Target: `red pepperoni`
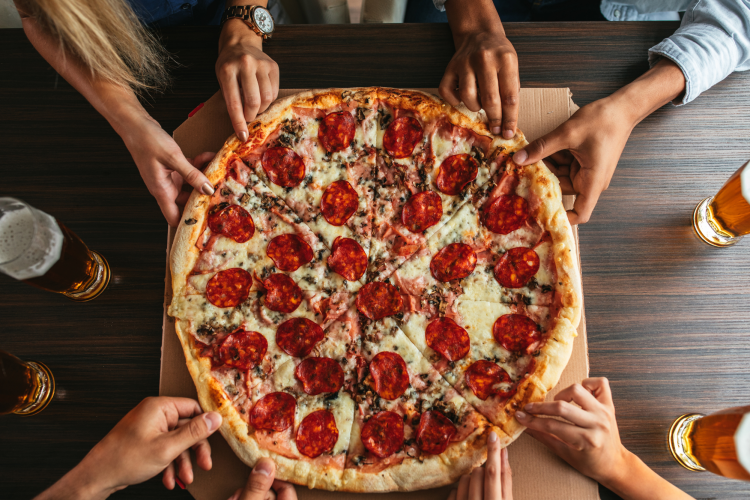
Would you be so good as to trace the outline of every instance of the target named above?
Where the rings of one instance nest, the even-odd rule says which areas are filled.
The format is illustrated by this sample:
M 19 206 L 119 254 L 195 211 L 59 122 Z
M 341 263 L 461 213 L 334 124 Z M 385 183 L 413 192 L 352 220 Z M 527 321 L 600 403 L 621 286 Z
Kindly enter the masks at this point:
M 328 259 L 328 264 L 331 270 L 337 273 L 343 277 L 348 281 L 356 281 L 361 278 L 367 268 L 368 260 L 367 256 L 361 246 L 354 240 L 349 238 L 337 237 L 332 246 L 332 252 Z
M 421 415 L 420 422 L 417 431 L 416 444 L 423 452 L 436 455 L 443 453 L 457 432 L 457 428 L 450 419 L 440 412 L 435 410 L 429 410 Z
M 541 334 L 536 323 L 527 316 L 519 314 L 507 314 L 498 318 L 493 325 L 493 337 L 507 350 L 513 352 L 524 352 L 536 344 L 541 340 Z
M 420 233 L 439 222 L 443 215 L 442 202 L 440 195 L 432 191 L 423 191 L 411 197 L 406 203 L 402 211 L 402 222 L 407 229 L 414 233 Z
M 336 424 L 334 416 L 330 411 L 322 409 L 313 412 L 307 415 L 300 424 L 296 434 L 296 444 L 300 453 L 311 458 L 315 458 L 324 453 L 329 452 L 333 449 L 338 439 L 339 433 Z
M 522 247 L 517 247 L 507 251 L 499 260 L 494 269 L 495 279 L 503 286 L 509 288 L 519 288 L 525 286 L 530 280 L 539 270 L 540 262 L 539 257 L 533 249 Z
M 439 353 L 448 360 L 454 362 L 460 360 L 468 354 L 470 347 L 470 340 L 467 331 L 452 320 L 453 319 L 443 317 L 433 321 L 428 325 L 425 332 L 426 342 L 428 346 Z
M 502 195 L 493 201 L 485 213 L 484 222 L 486 227 L 491 231 L 498 234 L 507 234 L 520 228 L 525 223 L 529 216 L 527 200 L 515 194 L 510 195 Z
M 312 350 L 316 344 L 324 338 L 324 333 L 320 326 L 309 319 L 303 318 L 292 318 L 279 325 L 276 334 L 276 341 L 278 346 L 285 352 L 291 356 L 300 357 L 308 355 Z
M 406 364 L 401 356 L 394 352 L 389 352 L 385 351 L 378 354 L 372 359 L 369 365 L 370 372 L 373 378 L 376 392 L 383 398 L 387 400 L 394 400 L 403 395 L 409 386 L 409 377 Z
M 320 123 L 318 135 L 319 140 L 322 145 L 327 151 L 332 152 L 342 151 L 348 147 L 355 135 L 356 121 L 350 113 L 342 111 L 327 114 Z
M 214 212 L 209 215 L 208 225 L 212 232 L 223 235 L 230 238 L 239 243 L 243 243 L 249 240 L 253 235 L 255 231 L 255 226 L 250 214 L 245 209 L 238 205 L 230 205 Z
M 310 262 L 313 258 L 313 251 L 309 244 L 295 234 L 283 234 L 272 239 L 268 245 L 266 251 L 268 257 L 272 259 L 276 267 L 281 271 L 290 272 L 296 271 L 299 267 Z
M 266 294 L 264 300 L 265 306 L 274 311 L 285 313 L 290 313 L 297 309 L 302 301 L 303 295 L 302 291 L 292 278 L 284 274 L 277 273 L 270 275 L 263 283 L 266 290 Z
M 485 360 L 481 360 L 472 364 L 465 373 L 465 378 L 466 384 L 479 399 L 484 400 L 491 396 L 498 395 L 505 397 L 510 396 L 510 391 L 503 390 L 499 385 L 512 383 L 510 377 L 504 369 L 495 363 Z
M 459 154 L 448 157 L 444 160 L 440 166 L 439 172 L 436 181 L 436 185 L 438 189 L 445 194 L 450 195 L 456 195 L 460 194 L 464 187 L 476 178 L 478 171 L 478 163 L 470 154 Z
M 477 262 L 477 258 L 476 254 L 470 246 L 462 243 L 452 243 L 441 249 L 432 259 L 430 266 L 432 276 L 439 281 L 443 282 L 447 282 L 467 277 L 474 271 Z
M 339 363 L 332 359 L 327 357 L 313 357 L 305 359 L 296 367 L 294 377 L 302 383 L 304 393 L 311 395 L 318 395 L 322 393 L 334 393 L 339 391 L 343 385 L 344 377 L 344 373 Z
M 259 333 L 252 331 L 247 331 L 241 330 L 228 335 L 223 341 L 218 353 L 220 360 L 226 365 L 234 367 L 242 370 L 249 370 L 260 364 L 263 357 L 266 354 L 268 343 L 265 337 Z
M 249 424 L 258 429 L 277 431 L 282 431 L 290 427 L 294 424 L 294 420 L 296 405 L 296 400 L 292 395 L 282 392 L 275 392 L 267 395 L 260 399 L 249 412 Z
M 379 282 L 371 282 L 361 288 L 357 297 L 356 304 L 358 311 L 371 320 L 378 320 L 401 312 L 403 308 L 403 300 L 397 288 L 387 283 Z
M 355 213 L 359 206 L 359 199 L 358 194 L 347 181 L 343 180 L 332 182 L 325 190 L 321 199 L 321 211 L 327 222 L 334 226 L 340 226 L 346 223 L 349 218 Z
M 403 446 L 404 440 L 404 426 L 402 417 L 397 413 L 390 411 L 383 411 L 370 418 L 363 426 L 360 437 L 365 448 L 379 458 L 385 458 L 391 455 L 397 451 Z
M 245 301 L 248 297 L 252 281 L 252 277 L 246 270 L 239 268 L 232 268 L 216 273 L 208 282 L 206 288 L 206 298 L 214 305 L 218 307 L 234 307 Z
M 404 158 L 410 156 L 416 146 L 423 139 L 423 130 L 418 120 L 412 117 L 405 116 L 394 120 L 387 128 L 383 137 L 383 146 L 388 153 L 395 158 Z
M 301 157 L 291 149 L 286 147 L 273 147 L 266 150 L 263 154 L 261 159 L 262 167 L 271 181 L 275 184 L 284 187 L 294 187 L 300 184 L 305 176 L 305 166 Z

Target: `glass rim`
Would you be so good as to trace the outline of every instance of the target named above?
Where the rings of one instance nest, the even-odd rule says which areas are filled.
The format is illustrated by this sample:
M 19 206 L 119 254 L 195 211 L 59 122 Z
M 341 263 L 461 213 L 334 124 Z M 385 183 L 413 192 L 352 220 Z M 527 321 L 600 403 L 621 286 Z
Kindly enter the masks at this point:
M 15 257 L 7 261 L 0 261 L 0 266 L 8 265 L 21 258 L 29 249 L 33 244 L 34 240 L 36 236 L 37 228 L 37 222 L 34 216 L 33 207 L 27 203 L 17 198 L 8 196 L 2 197 L 0 195 L 0 203 L 1 205 L 4 201 L 17 202 L 30 212 L 34 220 L 32 237 L 28 245 Z

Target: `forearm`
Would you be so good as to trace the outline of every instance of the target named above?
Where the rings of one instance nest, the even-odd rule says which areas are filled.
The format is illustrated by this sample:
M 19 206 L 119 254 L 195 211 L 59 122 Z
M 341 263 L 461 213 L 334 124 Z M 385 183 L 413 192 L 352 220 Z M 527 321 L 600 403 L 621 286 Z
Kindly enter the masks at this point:
M 600 483 L 618 495 L 624 500 L 650 500 L 655 498 L 660 499 L 681 500 L 693 500 L 693 497 L 687 494 L 658 475 L 636 456 L 625 449 L 625 455 L 624 464 L 609 477 L 596 478 Z
M 620 104 L 627 116 L 634 126 L 656 110 L 679 97 L 685 91 L 685 78 L 679 67 L 667 59 L 663 59 L 643 75 L 631 83 L 616 92 L 609 98 Z
M 219 53 L 227 45 L 235 42 L 241 38 L 246 38 L 248 42 L 261 51 L 263 38 L 253 32 L 251 28 L 245 24 L 243 20 L 237 19 L 230 19 L 223 25 L 219 40 Z M 237 6 L 254 5 L 266 7 L 269 0 L 227 0 L 225 7 Z
M 108 497 L 118 489 L 100 486 L 98 480 L 82 462 L 59 480 L 49 488 L 33 499 L 36 500 L 102 500 Z
M 449 0 L 445 3 L 445 7 L 451 31 L 455 40 L 464 36 L 469 33 L 481 31 L 497 31 L 504 32 L 500 18 L 492 0 Z

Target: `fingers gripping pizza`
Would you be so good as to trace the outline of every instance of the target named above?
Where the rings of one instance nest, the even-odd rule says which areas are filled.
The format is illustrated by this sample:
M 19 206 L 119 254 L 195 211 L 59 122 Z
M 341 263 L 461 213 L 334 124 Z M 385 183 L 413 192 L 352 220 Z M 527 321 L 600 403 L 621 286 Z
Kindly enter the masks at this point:
M 244 143 L 231 136 L 205 172 L 217 190 L 211 197 L 194 192 L 187 205 L 172 250 L 173 298 L 170 309 L 203 408 L 223 414 L 222 433 L 242 461 L 252 466 L 263 455 L 277 461 L 279 478 L 316 488 L 367 492 L 420 489 L 448 484 L 485 460 L 487 435 L 493 429 L 507 446 L 524 430 L 513 416 L 528 401 L 540 401 L 556 383 L 569 358 L 580 314 L 580 287 L 572 233 L 562 205 L 558 181 L 541 162 L 524 168 L 513 163 L 511 155 L 527 143 L 519 131 L 511 141 L 491 135 L 479 114 L 449 106 L 438 98 L 421 92 L 375 88 L 306 92 L 280 100 L 249 126 L 250 138 Z

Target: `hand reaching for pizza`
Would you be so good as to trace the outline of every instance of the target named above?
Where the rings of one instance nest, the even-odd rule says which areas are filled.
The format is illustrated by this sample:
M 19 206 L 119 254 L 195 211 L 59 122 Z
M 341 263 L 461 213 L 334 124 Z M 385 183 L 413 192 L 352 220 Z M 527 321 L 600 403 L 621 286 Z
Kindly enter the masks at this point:
M 256 464 L 247 480 L 246 486 L 242 489 L 238 489 L 229 500 L 297 500 L 296 490 L 293 485 L 287 482 L 275 479 L 275 473 L 276 467 L 274 462 L 269 458 L 261 458 Z
M 258 113 L 265 111 L 276 98 L 279 90 L 279 69 L 277 63 L 262 51 L 262 38 L 255 34 L 242 20 L 234 19 L 226 22 L 222 29 L 219 42 L 219 54 L 215 67 L 218 80 L 224 96 L 230 118 L 237 137 L 243 142 L 248 139 L 247 123 L 255 119 Z
M 454 40 L 456 51 L 448 65 L 439 87 L 440 95 L 451 105 L 456 106 L 462 101 L 470 111 L 476 111 L 483 109 L 487 115 L 491 133 L 510 139 L 515 135 L 518 116 L 520 84 L 516 51 L 506 36 L 493 2 L 488 0 L 472 0 L 470 4 L 449 0 L 445 5 Z
M 508 459 L 507 448 L 501 448 L 497 435 L 492 431 L 488 438 L 488 445 L 487 460 L 484 465 L 461 477 L 457 489 L 452 490 L 447 500 L 512 500 L 512 473 Z

